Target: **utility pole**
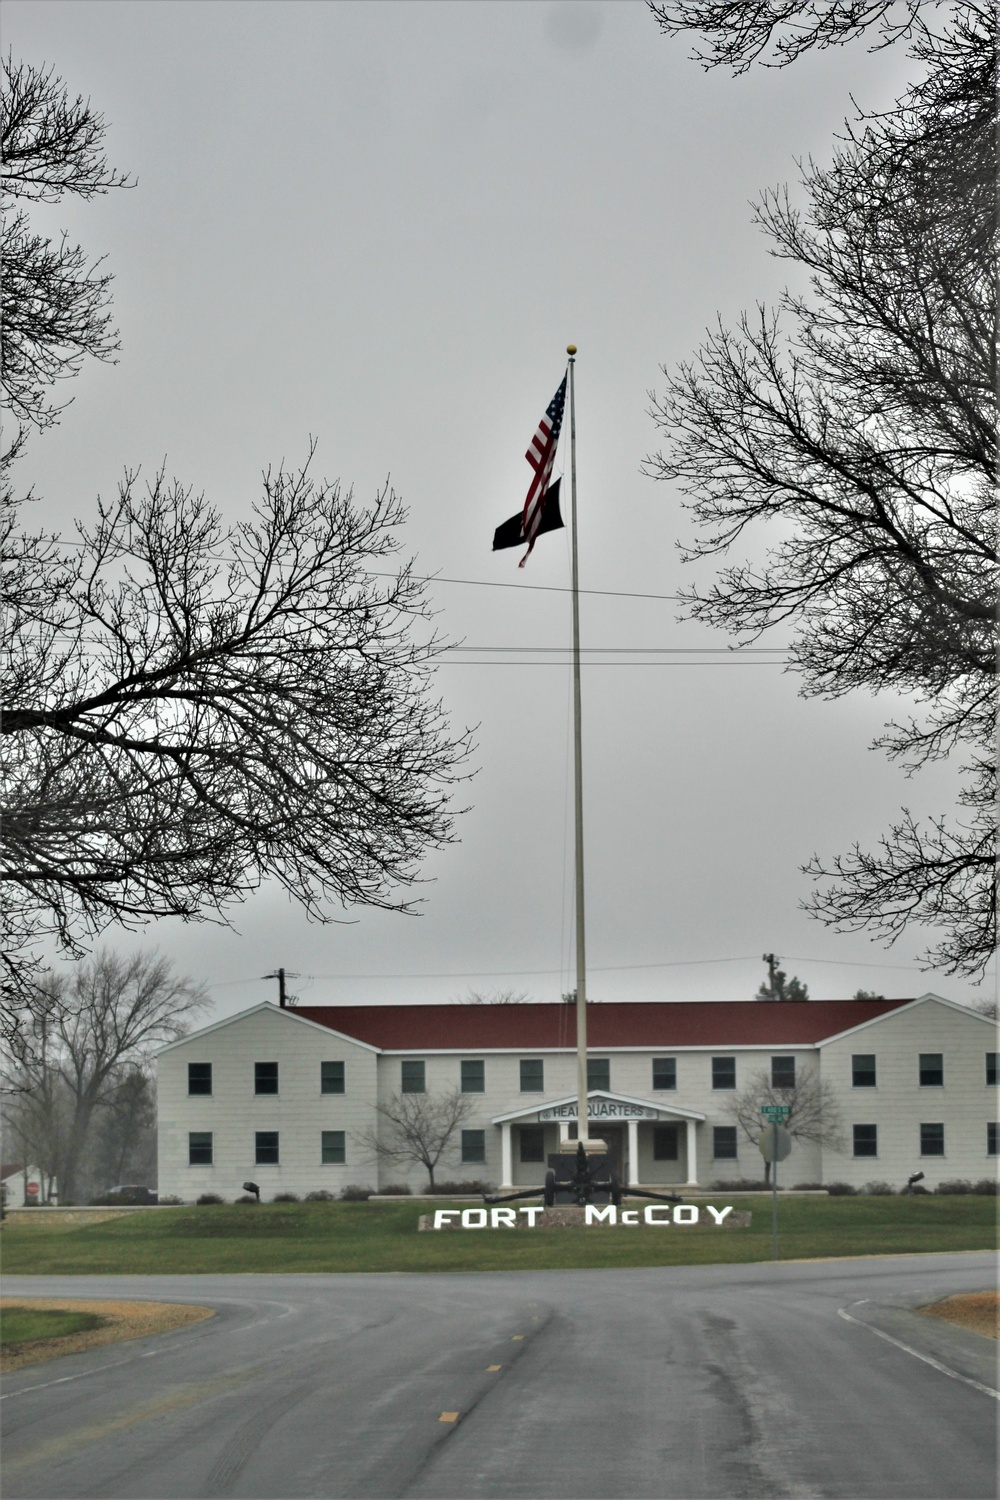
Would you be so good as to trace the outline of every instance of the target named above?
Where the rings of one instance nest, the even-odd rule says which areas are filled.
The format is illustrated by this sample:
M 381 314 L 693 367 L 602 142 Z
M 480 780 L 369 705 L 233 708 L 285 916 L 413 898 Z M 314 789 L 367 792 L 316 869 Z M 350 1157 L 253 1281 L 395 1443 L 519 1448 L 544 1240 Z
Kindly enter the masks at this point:
M 776 998 L 775 991 L 775 977 L 777 966 L 780 961 L 780 957 L 772 953 L 765 953 L 762 957 L 768 966 L 769 976 L 769 988 L 771 999 Z
M 279 986 L 279 1004 L 280 1008 L 286 1008 L 287 1004 L 286 987 L 286 977 L 291 978 L 300 977 L 296 974 L 290 974 L 286 976 L 286 972 L 283 967 L 279 967 L 276 971 L 261 977 L 264 979 L 277 979 Z M 296 997 L 289 997 L 294 1001 Z

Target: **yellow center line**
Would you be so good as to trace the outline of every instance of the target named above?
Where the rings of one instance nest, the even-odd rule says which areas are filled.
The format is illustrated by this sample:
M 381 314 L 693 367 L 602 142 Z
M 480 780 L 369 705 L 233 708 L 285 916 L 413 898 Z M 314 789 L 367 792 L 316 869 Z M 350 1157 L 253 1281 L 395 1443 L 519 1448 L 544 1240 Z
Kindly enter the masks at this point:
M 499 1371 L 503 1367 L 499 1364 L 494 1364 L 486 1367 L 487 1372 L 495 1372 Z
M 525 1335 L 516 1335 L 512 1337 L 512 1341 L 522 1341 L 525 1337 Z
M 446 1412 L 442 1412 L 438 1420 L 442 1423 L 452 1423 L 458 1420 L 460 1413 L 458 1412 Z

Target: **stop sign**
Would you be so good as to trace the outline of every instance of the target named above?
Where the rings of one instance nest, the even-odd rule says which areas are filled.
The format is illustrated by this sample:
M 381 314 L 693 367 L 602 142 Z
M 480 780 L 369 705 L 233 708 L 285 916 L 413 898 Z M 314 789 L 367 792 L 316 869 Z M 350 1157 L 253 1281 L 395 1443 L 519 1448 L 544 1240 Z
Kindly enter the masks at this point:
M 38 1196 L 39 1190 L 39 1183 L 34 1181 L 28 1181 L 26 1188 L 26 1192 L 29 1197 L 34 1197 Z

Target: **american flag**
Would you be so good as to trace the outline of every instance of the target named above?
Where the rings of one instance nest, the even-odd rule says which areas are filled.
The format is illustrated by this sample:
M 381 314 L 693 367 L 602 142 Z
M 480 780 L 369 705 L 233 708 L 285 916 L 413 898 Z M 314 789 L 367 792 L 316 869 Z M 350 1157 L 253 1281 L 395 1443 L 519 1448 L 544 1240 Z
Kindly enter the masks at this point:
M 525 455 L 534 472 L 524 505 L 522 519 L 522 536 L 528 543 L 528 549 L 518 566 L 523 568 L 533 548 L 543 513 L 545 497 L 551 477 L 564 411 L 567 381 L 566 375 L 549 404 Z

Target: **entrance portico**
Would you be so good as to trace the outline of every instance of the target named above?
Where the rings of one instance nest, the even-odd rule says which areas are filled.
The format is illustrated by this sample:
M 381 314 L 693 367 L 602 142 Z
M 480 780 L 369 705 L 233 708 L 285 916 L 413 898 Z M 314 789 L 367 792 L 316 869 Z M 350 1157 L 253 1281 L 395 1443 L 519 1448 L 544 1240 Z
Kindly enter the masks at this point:
M 593 1137 L 604 1135 L 624 1181 L 639 1183 L 645 1180 L 650 1186 L 677 1181 L 684 1186 L 697 1186 L 697 1125 L 707 1119 L 703 1113 L 601 1090 L 588 1092 L 588 1130 Z M 575 1095 L 540 1103 L 494 1117 L 492 1123 L 501 1130 L 501 1187 L 521 1186 L 514 1154 L 514 1132 L 522 1128 L 531 1129 L 534 1148 L 539 1126 L 544 1130 L 545 1146 L 554 1152 L 557 1148 L 559 1136 L 576 1136 L 578 1123 L 578 1103 Z M 656 1125 L 684 1126 L 685 1144 L 684 1177 L 640 1174 L 640 1129 L 647 1146 Z M 520 1158 L 537 1164 L 530 1173 L 528 1182 L 542 1181 L 548 1153 L 543 1150 L 541 1159 L 536 1155 Z

